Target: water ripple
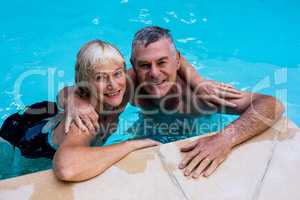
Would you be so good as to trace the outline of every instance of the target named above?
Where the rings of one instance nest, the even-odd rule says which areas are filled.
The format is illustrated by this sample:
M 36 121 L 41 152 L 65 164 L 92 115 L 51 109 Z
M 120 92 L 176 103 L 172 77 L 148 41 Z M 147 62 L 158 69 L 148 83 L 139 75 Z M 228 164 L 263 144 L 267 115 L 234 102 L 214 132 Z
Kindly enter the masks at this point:
M 181 22 L 185 24 L 189 24 L 187 25 L 193 24 L 197 22 L 197 18 L 196 18 L 194 13 L 193 12 L 189 12 L 188 15 L 188 17 L 179 17 L 179 15 L 174 11 L 167 11 L 166 13 L 167 17 L 164 18 L 165 22 L 168 23 L 170 22 L 170 19 L 168 18 L 172 18 L 176 20 L 180 20 L 178 21 Z
M 197 19 L 190 19 L 188 20 L 181 18 L 180 21 L 186 24 L 193 24 L 197 22 Z
M 130 22 L 135 22 L 142 23 L 147 25 L 151 25 L 152 24 L 152 20 L 150 18 L 151 15 L 149 10 L 144 8 L 140 9 L 139 8 L 139 13 L 137 19 L 129 19 Z
M 99 25 L 99 23 L 100 19 L 97 17 L 93 19 L 92 22 L 94 25 Z
M 193 37 L 189 37 L 187 38 L 177 39 L 176 41 L 180 42 L 181 43 L 188 43 L 190 41 L 194 41 L 197 39 Z

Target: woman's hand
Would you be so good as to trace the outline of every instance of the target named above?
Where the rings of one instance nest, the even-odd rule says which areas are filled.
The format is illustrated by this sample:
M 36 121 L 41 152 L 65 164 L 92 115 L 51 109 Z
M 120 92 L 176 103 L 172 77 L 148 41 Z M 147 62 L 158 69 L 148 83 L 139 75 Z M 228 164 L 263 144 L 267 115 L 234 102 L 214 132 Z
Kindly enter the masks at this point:
M 232 86 L 227 84 L 219 83 L 214 81 L 208 80 L 202 80 L 197 86 L 194 90 L 198 98 L 211 108 L 215 109 L 219 106 L 236 107 L 236 105 L 228 100 L 232 99 L 238 99 L 243 97 L 242 92 L 239 91 Z
M 68 133 L 72 122 L 74 122 L 76 126 L 80 129 L 85 132 L 96 133 L 97 131 L 100 127 L 98 121 L 98 115 L 96 111 L 92 105 L 88 102 L 75 95 L 73 95 L 67 99 L 67 102 L 65 108 L 65 114 L 66 118 L 65 123 L 65 132 Z

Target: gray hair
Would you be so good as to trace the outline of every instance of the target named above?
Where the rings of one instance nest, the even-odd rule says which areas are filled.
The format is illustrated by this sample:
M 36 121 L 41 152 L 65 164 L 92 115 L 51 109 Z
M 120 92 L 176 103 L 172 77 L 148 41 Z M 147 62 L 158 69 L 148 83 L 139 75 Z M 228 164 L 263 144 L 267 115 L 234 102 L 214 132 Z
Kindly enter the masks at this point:
M 81 48 L 77 55 L 77 58 L 75 68 L 75 81 L 81 93 L 85 94 L 87 94 L 82 96 L 88 96 L 89 90 L 88 92 L 88 87 L 83 87 L 82 84 L 86 84 L 90 79 L 94 71 L 97 64 L 101 64 L 99 65 L 106 64 L 112 62 L 116 62 L 124 65 L 125 67 L 125 61 L 122 55 L 118 49 L 111 44 L 108 43 L 100 40 L 94 40 L 87 43 L 82 47 Z
M 173 40 L 173 39 L 170 33 L 170 30 L 162 28 L 158 26 L 149 26 L 143 28 L 137 32 L 136 33 L 133 40 L 132 45 L 131 57 L 130 60 L 133 65 L 135 49 L 137 45 L 141 45 L 145 47 L 146 47 L 150 44 L 160 40 L 161 39 L 169 39 L 170 43 L 171 43 L 171 47 L 174 52 L 174 54 L 175 56 L 177 51 Z
M 97 63 L 98 64 L 106 64 L 110 62 L 115 61 L 119 63 L 125 64 L 124 58 L 118 49 L 112 45 L 106 42 L 99 40 L 93 40 L 84 45 L 80 50 L 77 55 L 76 66 L 75 64 L 76 74 L 76 82 L 84 81 L 88 81 Z

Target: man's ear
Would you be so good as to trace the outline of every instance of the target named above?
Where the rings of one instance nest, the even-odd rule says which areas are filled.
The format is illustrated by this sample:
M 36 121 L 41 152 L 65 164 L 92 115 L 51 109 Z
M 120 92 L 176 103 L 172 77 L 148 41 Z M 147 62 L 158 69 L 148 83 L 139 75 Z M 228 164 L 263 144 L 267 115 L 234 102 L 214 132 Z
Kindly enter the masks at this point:
M 178 50 L 176 53 L 177 69 L 178 71 L 181 65 L 181 54 Z
M 134 60 L 131 56 L 130 61 L 130 62 L 134 71 L 136 70 L 135 68 L 134 61 Z

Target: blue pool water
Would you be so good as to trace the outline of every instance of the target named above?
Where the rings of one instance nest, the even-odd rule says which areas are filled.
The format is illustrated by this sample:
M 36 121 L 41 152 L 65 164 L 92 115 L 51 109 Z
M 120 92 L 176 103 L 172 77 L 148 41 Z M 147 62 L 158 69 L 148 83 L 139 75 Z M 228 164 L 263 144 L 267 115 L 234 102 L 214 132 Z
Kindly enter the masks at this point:
M 245 90 L 265 93 L 276 96 L 285 103 L 287 110 L 286 115 L 300 126 L 300 103 L 299 90 L 300 61 L 299 57 L 300 47 L 300 2 L 296 0 L 267 0 L 225 1 L 203 0 L 175 1 L 167 0 L 163 1 L 151 0 L 146 2 L 137 0 L 87 1 L 39 1 L 35 0 L 27 1 L 18 0 L 12 1 L 2 0 L 0 10 L 0 53 L 1 65 L 0 72 L 2 80 L 0 84 L 0 125 L 8 115 L 13 113 L 25 105 L 44 100 L 54 100 L 57 92 L 63 85 L 69 85 L 73 84 L 75 55 L 82 44 L 96 38 L 111 42 L 118 47 L 128 61 L 130 54 L 130 47 L 133 34 L 140 28 L 147 25 L 157 25 L 168 28 L 172 31 L 177 47 L 182 53 L 198 70 L 203 77 L 232 84 L 238 88 Z M 0 179 L 27 173 L 51 167 L 51 161 L 44 159 L 31 160 L 20 157 L 18 151 L 6 144 L 0 147 Z M 133 122 L 137 119 L 137 110 L 131 106 L 121 117 Z

